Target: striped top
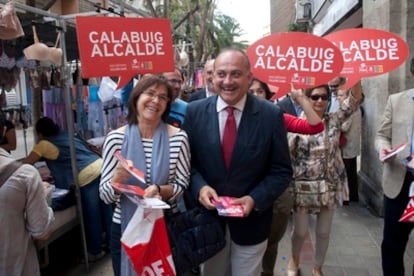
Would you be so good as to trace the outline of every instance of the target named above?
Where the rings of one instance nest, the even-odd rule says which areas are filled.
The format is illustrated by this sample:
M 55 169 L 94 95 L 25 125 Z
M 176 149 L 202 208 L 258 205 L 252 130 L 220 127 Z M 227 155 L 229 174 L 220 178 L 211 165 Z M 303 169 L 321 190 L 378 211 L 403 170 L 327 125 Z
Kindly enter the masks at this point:
M 170 149 L 170 154 L 169 177 L 168 184 L 173 184 L 173 195 L 168 201 L 174 211 L 178 210 L 176 203 L 177 199 L 181 197 L 184 190 L 188 187 L 190 179 L 190 152 L 187 133 L 181 130 L 169 137 Z M 107 204 L 115 203 L 115 208 L 113 218 L 114 223 L 121 224 L 121 216 L 120 195 L 116 195 L 111 185 L 111 180 L 116 166 L 118 162 L 114 154 L 117 150 L 121 150 L 124 137 L 124 127 L 110 132 L 107 136 L 103 145 L 103 161 L 101 179 L 99 188 L 100 198 Z M 146 161 L 146 183 L 151 184 L 150 180 L 151 162 L 153 139 L 142 139 Z

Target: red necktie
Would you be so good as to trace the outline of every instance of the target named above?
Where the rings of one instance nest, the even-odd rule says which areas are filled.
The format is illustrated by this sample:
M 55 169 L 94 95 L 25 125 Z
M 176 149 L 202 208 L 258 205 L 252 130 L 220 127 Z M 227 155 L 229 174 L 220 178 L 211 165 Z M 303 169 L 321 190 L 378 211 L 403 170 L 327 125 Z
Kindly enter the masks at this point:
M 231 157 L 236 138 L 237 130 L 235 118 L 233 113 L 234 109 L 234 107 L 230 106 L 226 106 L 226 110 L 228 114 L 226 122 L 224 128 L 222 145 L 223 155 L 225 163 L 226 168 L 228 168 L 230 164 Z

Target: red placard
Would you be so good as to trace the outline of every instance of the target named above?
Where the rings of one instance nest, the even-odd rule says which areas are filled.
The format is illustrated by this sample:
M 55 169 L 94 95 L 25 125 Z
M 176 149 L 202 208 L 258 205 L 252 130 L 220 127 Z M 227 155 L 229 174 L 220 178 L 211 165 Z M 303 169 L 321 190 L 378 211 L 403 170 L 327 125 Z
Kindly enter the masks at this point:
M 120 76 L 118 84 L 118 88 L 125 86 L 136 74 L 169 72 L 174 70 L 174 53 L 171 33 L 170 20 L 163 18 L 138 18 L 106 17 L 102 16 L 96 17 L 77 16 L 76 19 L 78 44 L 79 48 L 82 67 L 82 75 L 84 78 L 105 76 Z
M 353 29 L 347 29 L 331 33 L 323 38 L 327 39 L 337 46 L 343 55 L 344 65 L 340 75 L 347 78 L 347 82 L 343 88 L 349 88 L 360 80 L 361 78 L 379 75 L 392 71 L 403 63 L 407 58 L 409 54 L 409 49 L 407 43 L 397 35 L 383 30 L 363 28 L 357 28 Z
M 255 77 L 271 85 L 279 87 L 279 91 L 276 97 L 278 98 L 287 94 L 290 90 L 290 84 L 292 84 L 297 88 L 305 88 L 314 87 L 327 82 L 339 74 L 343 65 L 342 55 L 337 47 L 327 40 L 317 36 L 308 33 L 298 32 L 284 32 L 271 35 L 260 39 L 247 48 L 247 54 L 251 62 L 251 70 Z

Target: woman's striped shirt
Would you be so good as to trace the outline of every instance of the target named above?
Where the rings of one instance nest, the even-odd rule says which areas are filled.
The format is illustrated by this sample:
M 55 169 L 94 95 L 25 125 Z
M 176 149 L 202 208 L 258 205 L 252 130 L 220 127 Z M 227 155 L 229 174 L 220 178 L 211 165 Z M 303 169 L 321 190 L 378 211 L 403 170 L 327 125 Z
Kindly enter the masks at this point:
M 173 184 L 173 195 L 168 201 L 171 206 L 173 211 L 177 211 L 176 200 L 181 197 L 184 190 L 188 187 L 190 179 L 190 152 L 187 134 L 183 129 L 169 137 L 170 149 L 169 178 L 168 184 Z M 120 128 L 109 133 L 106 138 L 103 147 L 103 160 L 101 180 L 99 188 L 100 198 L 107 204 L 115 203 L 115 208 L 113 218 L 114 223 L 121 224 L 121 216 L 120 195 L 116 194 L 111 185 L 111 180 L 116 166 L 118 162 L 114 154 L 117 150 L 121 150 L 122 145 L 125 134 L 123 133 L 124 128 Z M 151 184 L 150 180 L 151 162 L 153 139 L 142 139 L 146 161 L 146 183 Z

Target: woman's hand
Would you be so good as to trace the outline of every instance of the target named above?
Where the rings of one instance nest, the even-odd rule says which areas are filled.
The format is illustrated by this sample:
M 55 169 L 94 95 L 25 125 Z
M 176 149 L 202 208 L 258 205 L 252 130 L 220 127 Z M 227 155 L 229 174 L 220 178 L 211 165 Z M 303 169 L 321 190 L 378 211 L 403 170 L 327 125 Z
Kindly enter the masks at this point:
M 313 108 L 313 106 L 304 92 L 303 89 L 295 89 L 292 83 L 291 86 L 291 96 L 297 104 L 299 104 L 304 112 L 309 123 L 309 124 L 314 126 L 320 123 L 321 121 L 321 116 L 319 116 Z
M 131 175 L 120 163 L 118 163 L 115 168 L 114 173 L 112 177 L 111 182 L 122 183 L 123 183 L 132 176 Z M 122 194 L 122 191 L 121 191 L 117 189 L 112 186 L 116 194 Z M 132 163 L 129 159 L 128 162 L 131 162 L 132 165 Z
M 303 89 L 295 89 L 292 83 L 291 84 L 291 90 L 290 94 L 291 96 L 297 103 L 301 105 L 303 101 L 307 101 L 307 99 L 304 93 Z
M 144 193 L 144 197 L 155 197 L 161 199 L 161 193 L 160 195 L 161 190 L 160 186 L 156 184 L 152 184 L 154 185 L 150 185 L 145 189 Z

